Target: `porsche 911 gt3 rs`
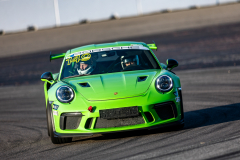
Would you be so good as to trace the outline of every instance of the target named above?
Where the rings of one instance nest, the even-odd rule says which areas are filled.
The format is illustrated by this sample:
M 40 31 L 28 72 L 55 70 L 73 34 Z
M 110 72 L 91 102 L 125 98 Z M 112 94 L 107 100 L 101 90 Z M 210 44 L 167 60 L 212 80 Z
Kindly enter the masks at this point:
M 140 42 L 113 42 L 115 43 L 96 44 L 83 46 L 69 50 L 65 53 L 50 55 L 50 60 L 63 58 L 63 60 L 59 73 L 52 74 L 51 72 L 46 72 L 41 76 L 41 80 L 44 81 L 44 88 L 46 107 L 48 134 L 54 144 L 71 142 L 72 137 L 85 136 L 90 136 L 94 134 L 101 134 L 134 130 L 141 129 L 148 129 L 171 126 L 180 128 L 184 126 L 184 115 L 180 81 L 179 77 L 172 72 L 173 68 L 178 66 L 178 62 L 173 59 L 168 59 L 166 65 L 158 61 L 152 50 L 157 49 L 156 44 L 147 44 Z

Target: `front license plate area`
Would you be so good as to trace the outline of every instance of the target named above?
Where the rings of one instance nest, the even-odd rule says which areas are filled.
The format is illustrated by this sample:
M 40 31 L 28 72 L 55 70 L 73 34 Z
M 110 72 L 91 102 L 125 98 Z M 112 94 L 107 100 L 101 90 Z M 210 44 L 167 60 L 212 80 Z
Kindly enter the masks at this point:
M 120 108 L 112 109 L 102 110 L 98 111 L 100 112 L 100 118 L 107 119 L 114 119 L 121 118 L 134 117 L 139 116 L 139 114 L 138 107 L 136 106 L 132 107 L 128 107 Z

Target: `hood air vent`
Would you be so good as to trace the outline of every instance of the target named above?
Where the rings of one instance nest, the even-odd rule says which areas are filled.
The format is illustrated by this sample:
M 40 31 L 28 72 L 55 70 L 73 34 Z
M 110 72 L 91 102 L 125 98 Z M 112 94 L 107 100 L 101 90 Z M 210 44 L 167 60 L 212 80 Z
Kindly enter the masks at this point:
M 80 83 L 78 84 L 82 87 L 90 87 L 90 85 L 86 82 L 84 83 Z
M 138 82 L 141 82 L 146 80 L 148 76 L 142 76 L 138 77 Z

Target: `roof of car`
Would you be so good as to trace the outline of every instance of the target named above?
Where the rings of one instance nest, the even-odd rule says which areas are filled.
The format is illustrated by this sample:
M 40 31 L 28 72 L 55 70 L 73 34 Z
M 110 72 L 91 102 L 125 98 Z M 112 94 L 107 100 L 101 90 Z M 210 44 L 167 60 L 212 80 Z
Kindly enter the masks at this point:
M 73 53 L 82 51 L 91 50 L 105 48 L 115 47 L 128 46 L 141 45 L 147 47 L 148 47 L 145 43 L 141 42 L 125 41 L 119 41 L 121 42 L 105 43 L 99 44 L 95 44 L 87 45 L 72 49 L 67 52 L 66 56 L 68 56 L 68 55 Z

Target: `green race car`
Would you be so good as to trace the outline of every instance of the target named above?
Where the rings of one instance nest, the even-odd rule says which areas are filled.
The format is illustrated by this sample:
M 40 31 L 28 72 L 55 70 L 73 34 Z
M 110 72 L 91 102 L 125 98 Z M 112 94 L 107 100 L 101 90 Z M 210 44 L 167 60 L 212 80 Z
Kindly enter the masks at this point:
M 158 61 L 152 50 L 157 48 L 155 44 L 147 44 L 140 42 L 116 42 L 110 43 L 88 45 L 73 49 L 61 54 L 50 55 L 50 61 L 59 58 L 64 58 L 59 73 L 52 74 L 51 72 L 46 72 L 41 76 L 41 80 L 45 81 L 44 88 L 46 107 L 48 134 L 54 144 L 71 142 L 73 137 L 86 136 L 90 136 L 94 134 L 101 134 L 141 129 L 152 129 L 162 127 L 171 127 L 182 128 L 184 125 L 184 115 L 180 79 L 171 70 L 179 65 L 175 59 L 168 59 L 166 65 Z

